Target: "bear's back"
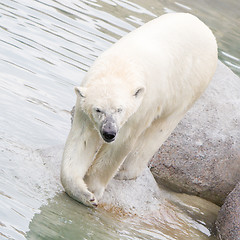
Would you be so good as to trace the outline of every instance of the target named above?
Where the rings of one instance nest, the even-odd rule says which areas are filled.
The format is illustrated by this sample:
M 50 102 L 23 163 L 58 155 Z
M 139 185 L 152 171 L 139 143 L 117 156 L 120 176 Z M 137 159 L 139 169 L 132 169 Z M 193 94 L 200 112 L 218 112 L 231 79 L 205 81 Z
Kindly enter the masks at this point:
M 184 13 L 169 13 L 161 16 L 147 23 L 126 35 L 113 45 L 98 58 L 91 68 L 84 81 L 84 85 L 93 82 L 99 87 L 104 76 L 110 81 L 114 81 L 114 73 L 123 82 L 118 87 L 131 86 L 131 83 L 139 81 L 145 86 L 146 90 L 140 111 L 144 114 L 148 114 L 149 106 L 151 106 L 151 111 L 158 115 L 159 106 L 163 107 L 171 112 L 177 109 L 181 112 L 188 108 L 201 94 L 205 89 L 210 81 L 215 71 L 217 63 L 217 46 L 215 38 L 210 29 L 196 17 L 190 14 Z M 113 84 L 109 83 L 109 90 L 110 92 Z
M 125 36 L 109 49 L 109 53 L 124 59 L 131 62 L 135 61 L 139 71 L 144 75 L 145 84 L 147 89 L 146 93 L 145 102 L 143 109 L 146 109 L 146 107 L 157 103 L 161 104 L 165 101 L 167 109 L 176 108 L 186 108 L 200 96 L 209 83 L 215 71 L 217 63 L 217 46 L 215 38 L 210 29 L 196 17 L 190 14 L 182 13 L 166 14 L 147 23 Z

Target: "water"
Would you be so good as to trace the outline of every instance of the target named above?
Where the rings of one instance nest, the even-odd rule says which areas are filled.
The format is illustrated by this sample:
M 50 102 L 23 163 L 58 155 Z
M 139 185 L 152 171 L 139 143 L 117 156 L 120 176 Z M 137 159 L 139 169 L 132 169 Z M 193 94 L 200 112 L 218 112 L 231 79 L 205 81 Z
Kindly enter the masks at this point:
M 160 214 L 156 219 L 143 216 L 127 216 L 119 211 L 102 206 L 96 210 L 87 208 L 75 202 L 63 194 L 58 175 L 62 148 L 70 128 L 70 116 L 69 112 L 75 101 L 73 87 L 80 83 L 85 73 L 96 57 L 115 42 L 123 35 L 157 16 L 166 12 L 183 11 L 194 13 L 207 23 L 212 29 L 217 38 L 219 47 L 219 57 L 236 73 L 240 75 L 239 21 L 240 17 L 240 5 L 237 0 L 223 1 L 209 1 L 205 0 L 193 1 L 151 0 L 147 1 L 107 0 L 74 0 L 70 1 L 64 0 L 59 1 L 55 0 L 1 0 L 0 5 L 0 120 L 0 147 L 1 151 L 0 166 L 0 239 L 136 239 L 215 239 L 212 233 L 212 225 L 217 213 L 218 207 L 201 199 L 184 195 L 177 195 L 161 189 L 163 196 Z M 46 151 L 51 154 L 47 156 Z

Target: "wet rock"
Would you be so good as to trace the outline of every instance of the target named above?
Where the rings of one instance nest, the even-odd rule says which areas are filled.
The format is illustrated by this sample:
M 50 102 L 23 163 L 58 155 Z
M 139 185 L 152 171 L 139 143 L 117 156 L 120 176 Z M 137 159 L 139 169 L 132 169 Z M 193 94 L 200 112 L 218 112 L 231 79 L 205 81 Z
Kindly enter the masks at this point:
M 73 124 L 73 120 L 75 112 L 75 106 L 73 106 L 73 107 L 70 113 L 71 113 L 71 126 Z
M 216 222 L 216 226 L 218 235 L 218 239 L 223 240 L 239 240 L 240 238 L 240 182 L 239 182 L 232 192 L 229 194 L 219 212 L 218 217 Z
M 199 196 L 220 205 L 222 205 L 226 197 L 233 189 L 240 179 L 240 83 L 240 79 L 228 68 L 223 63 L 219 62 L 217 70 L 211 83 L 206 91 L 186 115 L 185 117 L 155 155 L 150 163 L 151 170 L 157 182 L 179 192 L 187 193 Z

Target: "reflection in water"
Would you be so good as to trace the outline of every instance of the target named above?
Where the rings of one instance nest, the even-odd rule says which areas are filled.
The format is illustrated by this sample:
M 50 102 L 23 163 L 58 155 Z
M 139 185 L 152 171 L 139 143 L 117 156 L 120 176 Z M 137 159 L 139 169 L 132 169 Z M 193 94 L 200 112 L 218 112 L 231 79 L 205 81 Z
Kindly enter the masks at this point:
M 78 203 L 70 198 L 65 194 L 61 193 L 52 198 L 41 207 L 39 213 L 35 214 L 29 225 L 29 230 L 27 233 L 27 239 L 45 239 L 46 237 L 56 239 L 64 237 L 70 240 L 76 238 L 77 235 L 79 239 L 168 239 L 173 239 L 181 237 L 184 239 L 215 239 L 212 234 L 213 224 L 219 208 L 214 204 L 200 198 L 183 194 L 171 193 L 166 190 L 158 188 L 156 182 L 148 169 L 141 177 L 134 181 L 121 181 L 113 179 L 109 185 L 97 209 L 88 208 Z M 41 180 L 47 181 L 56 189 L 48 189 L 49 192 L 61 192 L 62 188 L 59 185 L 59 175 L 62 150 L 63 146 L 36 151 L 43 164 L 44 168 L 48 171 Z M 33 178 L 31 181 L 40 185 L 38 178 Z
M 70 127 L 70 120 L 69 111 L 74 104 L 75 98 L 73 87 L 80 83 L 86 72 L 97 56 L 123 35 L 153 18 L 166 12 L 179 11 L 187 11 L 197 15 L 212 28 L 217 38 L 220 49 L 219 54 L 220 58 L 237 73 L 240 74 L 239 27 L 239 3 L 235 0 L 194 1 L 152 0 L 147 1 L 141 0 L 86 0 L 82 1 L 36 0 L 2 0 L 0 4 L 0 118 L 1 122 L 0 137 L 1 158 L 0 163 L 0 239 L 26 239 L 26 235 L 31 239 L 51 239 L 62 239 L 62 235 L 68 238 L 81 235 L 88 239 L 94 239 L 91 234 L 97 232 L 99 239 L 180 239 L 185 230 L 185 236 L 190 236 L 192 229 L 201 229 L 205 223 L 204 231 L 193 232 L 199 236 L 194 239 L 211 238 L 209 230 L 214 219 L 217 209 L 211 213 L 212 206 L 204 209 L 206 203 L 193 207 L 194 200 L 187 197 L 170 199 L 168 205 L 163 209 L 164 215 L 158 221 L 147 223 L 144 218 L 141 222 L 134 218 L 117 218 L 102 209 L 94 210 L 83 207 L 61 194 L 50 200 L 55 194 L 62 191 L 57 170 L 59 166 L 54 157 L 44 158 L 39 150 L 35 150 L 64 143 Z M 159 224 L 164 218 L 172 214 L 175 219 L 184 218 L 184 224 L 172 227 L 169 221 Z M 55 151 L 55 155 L 56 159 L 60 159 L 61 151 Z
M 46 204 L 40 208 L 41 213 L 35 214 L 29 226 L 29 230 L 26 236 L 27 239 L 62 239 L 75 240 L 76 236 L 80 239 L 133 239 L 159 239 L 163 240 L 172 239 L 183 239 L 188 240 L 197 239 L 201 240 L 208 239 L 215 239 L 212 235 L 214 221 L 219 208 L 215 205 L 197 197 L 193 197 L 180 194 L 169 194 L 171 197 L 166 200 L 162 200 L 157 210 L 152 214 L 145 211 L 142 215 L 129 215 L 125 213 L 119 208 L 112 208 L 110 212 L 105 210 L 108 207 L 101 207 L 94 209 L 83 206 L 62 193 L 57 195 Z

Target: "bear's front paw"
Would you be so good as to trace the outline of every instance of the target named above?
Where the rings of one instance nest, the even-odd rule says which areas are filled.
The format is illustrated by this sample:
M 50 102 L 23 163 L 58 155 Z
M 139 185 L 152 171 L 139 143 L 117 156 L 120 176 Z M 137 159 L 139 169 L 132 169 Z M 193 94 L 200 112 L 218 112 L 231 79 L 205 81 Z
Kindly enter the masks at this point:
M 66 193 L 71 197 L 77 201 L 89 207 L 96 207 L 98 206 L 98 202 L 97 199 L 94 194 L 86 189 L 77 190 L 73 191 L 69 191 L 69 189 L 65 189 Z
M 78 201 L 79 201 L 85 205 L 91 207 L 96 207 L 98 206 L 98 202 L 97 199 L 94 194 L 88 191 L 88 192 L 83 193 Z
M 75 179 L 71 178 L 62 177 L 62 183 L 65 190 L 68 195 L 79 202 L 87 206 L 92 207 L 97 207 L 98 203 L 96 196 L 91 192 L 88 190 L 86 185 L 83 180 L 84 179 L 79 178 L 76 182 L 76 177 Z
M 103 193 L 104 193 L 105 187 L 100 181 L 92 177 L 86 176 L 85 179 L 85 181 L 89 190 L 90 191 L 91 191 L 98 200 L 102 197 Z

